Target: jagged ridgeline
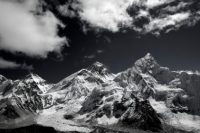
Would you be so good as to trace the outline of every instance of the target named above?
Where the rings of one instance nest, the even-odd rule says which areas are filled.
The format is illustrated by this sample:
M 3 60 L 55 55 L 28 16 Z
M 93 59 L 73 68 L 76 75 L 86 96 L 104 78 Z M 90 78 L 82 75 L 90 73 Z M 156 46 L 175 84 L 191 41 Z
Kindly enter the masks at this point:
M 196 72 L 184 71 L 171 71 L 169 68 L 160 66 L 151 54 L 149 53 L 142 58 L 136 61 L 131 68 L 117 74 L 112 73 L 107 67 L 99 62 L 96 62 L 87 68 L 81 70 L 67 77 L 55 84 L 50 84 L 36 74 L 31 73 L 22 79 L 16 80 L 10 80 L 3 76 L 0 76 L 0 124 L 1 132 L 22 132 L 25 130 L 32 133 L 38 133 L 45 130 L 45 127 L 53 132 L 72 132 L 97 133 L 101 132 L 118 133 L 116 132 L 124 133 L 128 132 L 130 133 L 165 132 L 174 133 L 178 132 L 189 133 L 189 132 L 200 133 L 200 74 Z M 37 128 L 42 130 L 28 130 Z

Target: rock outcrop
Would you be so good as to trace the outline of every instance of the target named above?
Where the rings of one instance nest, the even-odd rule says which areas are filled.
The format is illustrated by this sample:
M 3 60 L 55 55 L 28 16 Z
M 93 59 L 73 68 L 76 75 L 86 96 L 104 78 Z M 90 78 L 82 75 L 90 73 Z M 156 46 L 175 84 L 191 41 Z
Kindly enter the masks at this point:
M 47 111 L 48 115 L 52 112 L 57 113 L 58 117 L 56 121 L 60 121 L 61 125 L 56 125 L 60 128 L 65 123 L 60 117 L 68 121 L 79 122 L 83 123 L 92 127 L 103 126 L 124 127 L 149 131 L 160 131 L 165 130 L 166 125 L 185 132 L 200 132 L 200 74 L 187 71 L 171 71 L 169 68 L 160 66 L 150 53 L 142 58 L 137 60 L 131 68 L 117 74 L 113 74 L 106 66 L 98 62 L 67 77 L 55 84 L 49 84 L 44 80 L 35 74 L 31 74 L 22 79 L 13 81 L 0 75 L 0 124 L 19 119 L 31 114 L 34 115 L 33 123 L 37 123 L 38 116 L 43 117 Z M 56 127 L 55 123 L 52 125 L 46 121 L 48 126 Z M 42 120 L 46 119 L 46 115 Z

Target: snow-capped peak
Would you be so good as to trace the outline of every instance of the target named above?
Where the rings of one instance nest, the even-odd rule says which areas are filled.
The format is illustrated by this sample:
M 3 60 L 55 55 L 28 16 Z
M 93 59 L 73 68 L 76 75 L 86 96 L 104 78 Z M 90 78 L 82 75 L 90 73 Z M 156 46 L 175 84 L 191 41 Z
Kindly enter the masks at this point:
M 154 59 L 154 58 L 151 53 L 147 53 L 144 57 L 146 59 Z
M 114 77 L 114 76 L 107 67 L 103 64 L 99 62 L 96 62 L 94 63 L 89 67 L 86 69 L 88 70 L 94 74 L 99 75 L 97 76 L 102 76 L 104 78 L 110 77 Z
M 107 70 L 106 66 L 103 64 L 99 62 L 97 62 L 93 63 L 89 68 L 88 66 L 88 70 L 95 71 L 102 71 L 104 69 L 105 70 L 106 69 Z
M 96 62 L 94 63 L 90 66 L 88 68 L 79 70 L 78 72 L 74 73 L 60 81 L 60 82 L 56 84 L 58 85 L 62 85 L 67 83 L 71 81 L 72 80 L 84 80 L 88 78 L 89 77 L 97 78 L 103 81 L 106 81 L 114 78 L 114 74 L 113 74 L 107 69 L 105 65 L 99 62 Z
M 172 130 L 177 129 L 188 131 L 200 132 L 200 118 L 199 114 L 200 106 L 199 99 L 200 77 L 199 73 L 195 73 L 186 71 L 172 71 L 165 67 L 159 65 L 151 54 L 147 53 L 144 57 L 136 61 L 133 67 L 126 70 L 116 75 L 112 74 L 106 66 L 100 62 L 96 62 L 89 67 L 81 70 L 67 77 L 53 86 L 50 90 L 48 90 L 49 86 L 42 78 L 35 74 L 31 73 L 25 78 L 13 84 L 11 96 L 15 103 L 13 105 L 18 109 L 37 113 L 40 111 L 49 112 L 48 116 L 45 114 L 39 114 L 40 119 L 36 118 L 35 122 L 40 124 L 54 127 L 58 130 L 61 126 L 66 128 L 62 131 L 68 131 L 68 124 L 63 124 L 63 121 L 73 123 L 72 125 L 78 124 L 75 121 L 81 121 L 85 124 L 103 125 L 115 124 L 117 126 L 123 126 L 132 125 L 142 129 L 155 131 L 156 130 L 165 130 L 165 128 L 162 129 L 162 124 L 169 126 Z M 9 108 L 0 108 L 0 121 L 1 117 L 2 111 L 10 111 Z M 2 96 L 5 101 L 10 98 Z M 73 121 L 67 117 L 73 117 Z M 48 121 L 41 121 L 40 122 L 41 118 Z M 52 116 L 52 121 L 48 118 Z M 162 117 L 162 121 L 158 119 Z M 57 116 L 62 119 L 58 119 Z M 69 120 L 64 120 L 65 118 Z
M 6 80 L 8 78 L 6 78 L 2 75 L 0 75 L 0 83 Z
M 149 73 L 153 73 L 159 69 L 160 67 L 160 66 L 155 59 L 150 53 L 147 53 L 145 56 L 139 59 L 135 62 L 134 67 L 138 70 L 144 73 L 149 72 Z
M 145 56 L 137 60 L 135 63 L 136 64 L 144 65 L 145 63 L 150 64 L 158 64 L 154 57 L 153 57 L 151 53 L 147 53 Z
M 30 74 L 26 76 L 26 79 L 32 80 L 37 83 L 43 82 L 46 81 L 39 76 L 39 75 L 32 73 L 30 73 Z
M 50 88 L 50 85 L 46 84 L 46 81 L 38 75 L 33 73 L 31 73 L 27 75 L 23 81 L 27 84 L 30 84 L 35 83 L 40 90 L 44 93 L 48 91 L 47 90 L 51 89 Z M 23 85 L 22 82 L 21 84 Z

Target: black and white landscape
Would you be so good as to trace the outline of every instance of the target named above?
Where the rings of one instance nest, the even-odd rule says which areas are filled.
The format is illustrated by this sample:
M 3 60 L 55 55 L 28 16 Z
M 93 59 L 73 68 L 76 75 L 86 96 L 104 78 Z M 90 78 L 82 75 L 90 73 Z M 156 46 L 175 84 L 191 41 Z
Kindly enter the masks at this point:
M 102 64 L 100 62 L 96 62 L 87 68 L 82 69 L 75 73 L 54 84 L 49 83 L 37 75 L 32 73 L 22 79 L 16 80 L 11 80 L 1 75 L 1 95 L 0 100 L 1 104 L 0 111 L 0 128 L 5 129 L 10 129 L 24 127 L 34 125 L 38 125 L 48 127 L 52 127 L 52 131 L 65 132 L 93 133 L 106 132 L 120 132 L 124 133 L 129 132 L 139 132 L 143 133 L 150 132 L 165 132 L 174 133 L 179 132 L 188 133 L 192 132 L 196 133 L 200 132 L 200 115 L 199 117 L 200 105 L 199 99 L 200 91 L 200 74 L 188 71 L 171 71 L 169 68 L 160 66 L 149 52 L 143 58 L 139 59 L 128 69 L 116 74 L 114 74 Z M 29 130 L 30 133 L 35 130 Z
M 200 44 L 200 0 L 0 0 L 0 133 L 43 133 L 47 132 L 52 133 L 150 133 L 154 132 L 163 133 L 200 133 Z

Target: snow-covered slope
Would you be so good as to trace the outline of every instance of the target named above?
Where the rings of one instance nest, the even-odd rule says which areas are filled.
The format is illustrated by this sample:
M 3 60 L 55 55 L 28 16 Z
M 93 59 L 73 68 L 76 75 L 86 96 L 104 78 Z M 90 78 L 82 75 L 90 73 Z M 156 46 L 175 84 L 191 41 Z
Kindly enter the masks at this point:
M 4 127 L 9 127 L 10 124 L 18 126 L 22 125 L 24 117 L 24 122 L 37 124 L 54 127 L 56 130 L 63 131 L 92 132 L 96 126 L 114 130 L 118 132 L 118 129 L 132 132 L 132 129 L 134 129 L 169 132 L 189 132 L 200 133 L 200 74 L 195 72 L 181 71 L 171 71 L 169 68 L 160 66 L 151 54 L 149 53 L 142 58 L 137 60 L 131 68 L 117 74 L 113 74 L 107 67 L 99 62 L 96 62 L 87 68 L 79 70 L 79 71 L 65 78 L 56 84 L 49 84 L 36 74 L 31 74 L 22 79 L 14 81 L 8 79 L 0 75 L 0 129 L 3 122 Z M 165 128 L 169 126 L 171 130 Z
M 96 62 L 89 67 L 85 69 L 81 69 L 81 70 L 69 76 L 62 80 L 58 83 L 53 86 L 49 92 L 50 93 L 51 93 L 58 102 L 65 102 L 72 99 L 76 99 L 78 98 L 85 97 L 89 94 L 90 94 L 93 89 L 96 88 L 100 88 L 105 85 L 113 81 L 115 75 L 110 72 L 104 65 L 98 62 Z
M 161 121 L 160 121 L 158 116 L 147 100 L 143 100 L 136 97 L 133 92 L 123 91 L 125 90 L 119 88 L 110 90 L 112 89 L 104 88 L 106 89 L 94 89 L 91 94 L 87 98 L 82 105 L 82 107 L 79 112 L 80 116 L 79 116 L 75 119 L 82 119 L 88 123 L 93 125 L 95 124 L 107 126 L 110 125 L 114 125 L 125 126 L 135 128 L 139 128 L 143 130 L 145 130 L 158 131 L 162 129 Z
M 51 85 L 46 84 L 45 80 L 44 80 L 37 75 L 35 74 L 28 74 L 24 79 L 13 81 L 8 79 L 2 83 L 1 82 L 0 89 L 0 105 L 0 127 L 7 127 L 6 124 L 10 125 L 11 124 L 14 128 L 15 126 L 14 125 L 23 121 L 27 118 L 33 119 L 29 117 L 32 116 L 38 112 L 53 105 L 52 98 L 52 96 L 46 93 L 51 87 Z
M 200 94 L 200 78 L 199 74 L 194 73 L 190 72 L 190 73 L 183 71 L 170 71 L 170 69 L 166 67 L 161 67 L 156 61 L 152 55 L 148 53 L 146 56 L 136 61 L 133 67 L 123 72 L 119 73 L 115 80 L 117 82 L 122 86 L 126 88 L 133 88 L 137 97 L 140 97 L 149 101 L 153 107 L 161 117 L 164 123 L 175 127 L 180 129 L 184 129 L 188 131 L 200 132 L 200 121 L 199 116 L 194 115 L 200 115 L 200 102 L 199 98 Z

